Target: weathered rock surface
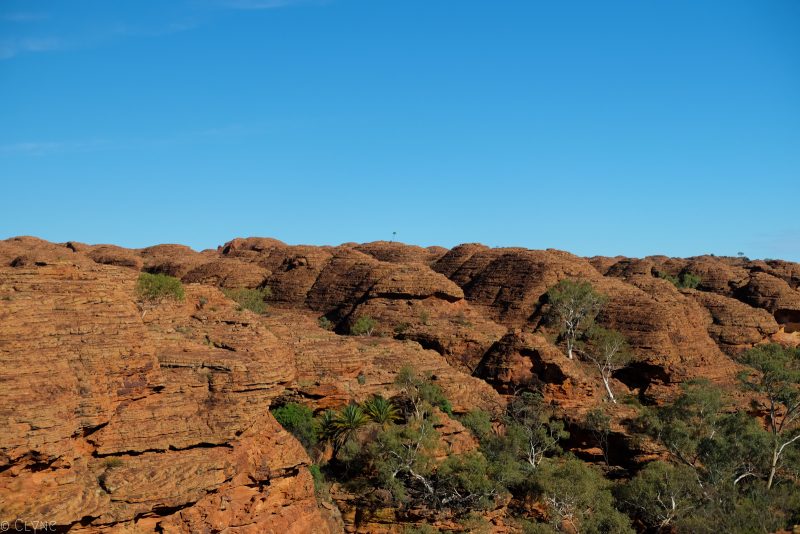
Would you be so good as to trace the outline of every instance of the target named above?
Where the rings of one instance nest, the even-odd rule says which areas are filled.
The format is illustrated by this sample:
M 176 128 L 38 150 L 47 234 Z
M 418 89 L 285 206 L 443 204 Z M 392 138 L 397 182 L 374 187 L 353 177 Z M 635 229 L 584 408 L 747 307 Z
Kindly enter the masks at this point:
M 754 308 L 735 299 L 718 294 L 702 291 L 688 290 L 689 294 L 709 311 L 713 321 L 708 327 L 709 334 L 725 353 L 734 355 L 759 343 L 778 332 L 779 328 L 774 318 L 770 313 L 763 309 Z
M 278 426 L 268 409 L 277 399 L 295 399 L 322 411 L 376 394 L 393 395 L 395 375 L 410 365 L 440 385 L 458 412 L 503 409 L 503 394 L 533 383 L 573 421 L 603 402 L 604 392 L 596 370 L 580 359 L 567 360 L 546 317 L 548 288 L 564 279 L 586 279 L 608 299 L 598 321 L 625 334 L 636 356 L 634 364 L 614 375 L 612 386 L 617 393 L 659 398 L 673 394 L 681 381 L 701 376 L 722 384 L 732 382 L 739 368 L 732 357 L 742 350 L 770 340 L 800 345 L 800 264 L 705 256 L 694 258 L 581 258 L 559 250 L 493 249 L 470 243 L 450 250 L 381 242 L 330 247 L 294 246 L 269 238 L 235 239 L 216 250 L 195 251 L 180 245 L 159 245 L 137 250 L 108 245 L 54 244 L 29 236 L 0 241 L 0 416 L 5 426 L 0 438 L 0 518 L 46 518 L 74 532 L 337 532 L 398 531 L 397 521 L 415 521 L 388 508 L 369 518 L 344 494 L 338 498 L 345 525 L 315 499 L 307 455 L 297 441 Z M 181 277 L 187 294 L 184 302 L 146 305 L 136 302 L 134 287 L 139 270 Z M 265 286 L 273 291 L 270 312 L 263 317 L 239 309 L 219 289 Z M 460 424 L 448 419 L 440 429 L 443 453 L 471 451 L 476 445 Z M 372 336 L 346 336 L 357 319 L 368 315 L 377 322 Z M 678 289 L 659 274 L 700 276 L 697 289 Z M 507 530 L 500 510 L 487 514 L 497 532 Z M 319 317 L 329 320 L 333 330 L 320 328 Z M 576 452 L 581 453 L 580 429 L 576 427 Z
M 144 319 L 133 298 L 136 273 L 127 267 L 54 264 L 0 268 L 0 399 L 0 414 L 5 428 L 0 444 L 0 508 L 4 519 L 45 520 L 78 531 L 99 532 L 111 527 L 139 531 L 191 532 L 227 529 L 237 532 L 329 532 L 332 528 L 317 505 L 307 467 L 309 460 L 298 443 L 277 425 L 268 410 L 270 401 L 296 376 L 291 356 L 250 313 L 239 313 L 216 289 L 188 285 L 186 302 L 150 310 Z M 217 312 L 198 309 L 201 294 Z

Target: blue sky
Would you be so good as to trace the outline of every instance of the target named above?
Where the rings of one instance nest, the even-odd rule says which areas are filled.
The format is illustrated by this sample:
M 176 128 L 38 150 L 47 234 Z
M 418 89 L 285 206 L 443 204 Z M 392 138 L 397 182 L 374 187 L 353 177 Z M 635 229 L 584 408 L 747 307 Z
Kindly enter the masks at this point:
M 583 255 L 714 254 L 800 259 L 800 1 L 705 1 L 325 0 L 28 1 L 0 0 L 0 238 L 20 235 L 137 247 L 164 242 L 184 243 L 198 249 L 214 247 L 236 236 L 270 236 L 292 243 L 324 244 L 391 239 L 428 246 L 480 241 L 493 246 L 555 247 Z

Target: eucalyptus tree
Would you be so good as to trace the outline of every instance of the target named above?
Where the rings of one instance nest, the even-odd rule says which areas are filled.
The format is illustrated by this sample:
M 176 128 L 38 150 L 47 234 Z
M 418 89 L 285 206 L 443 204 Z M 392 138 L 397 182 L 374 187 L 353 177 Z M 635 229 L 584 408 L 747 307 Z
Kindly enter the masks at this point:
M 563 280 L 548 290 L 547 294 L 550 305 L 550 315 L 558 322 L 561 337 L 566 342 L 568 358 L 572 359 L 576 341 L 589 328 L 600 311 L 606 300 L 605 296 L 595 291 L 590 283 L 586 281 Z

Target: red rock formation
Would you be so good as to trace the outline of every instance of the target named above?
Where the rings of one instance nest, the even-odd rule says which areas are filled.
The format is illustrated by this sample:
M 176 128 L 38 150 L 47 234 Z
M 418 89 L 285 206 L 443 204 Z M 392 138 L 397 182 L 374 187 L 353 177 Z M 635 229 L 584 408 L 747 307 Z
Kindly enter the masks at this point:
M 342 529 L 331 510 L 317 504 L 304 450 L 273 420 L 268 408 L 277 398 L 297 399 L 320 411 L 379 393 L 392 396 L 397 371 L 409 365 L 432 377 L 451 400 L 456 412 L 503 409 L 503 394 L 533 382 L 573 421 L 604 399 L 599 378 L 585 361 L 567 359 L 556 345 L 553 327 L 547 323 L 547 289 L 562 279 L 586 279 L 609 299 L 597 321 L 626 335 L 636 355 L 636 363 L 614 376 L 615 391 L 658 397 L 673 394 L 679 381 L 704 376 L 722 384 L 732 382 L 738 367 L 729 355 L 768 340 L 800 344 L 800 266 L 794 263 L 733 258 L 580 258 L 558 250 L 492 249 L 471 243 L 448 250 L 382 242 L 325 247 L 293 246 L 266 238 L 235 239 L 216 250 L 197 252 L 179 245 L 162 245 L 136 250 L 107 245 L 55 244 L 27 236 L 0 241 L 0 416 L 6 424 L 0 439 L 0 501 L 4 516 L 45 517 L 77 532 L 137 531 L 330 532 Z M 134 284 L 139 270 L 179 276 L 186 285 L 185 301 L 145 307 L 135 301 Z M 274 301 L 266 317 L 239 310 L 217 288 L 270 286 Z M 387 509 L 355 528 L 356 506 L 344 495 L 339 499 L 347 531 L 397 531 L 397 510 Z M 460 453 L 476 446 L 460 425 L 448 419 L 440 429 L 445 447 Z M 343 336 L 360 316 L 371 316 L 377 324 L 372 337 Z M 678 289 L 657 275 L 695 274 L 702 279 L 697 289 Z M 497 531 L 504 529 L 501 509 L 489 514 Z M 317 325 L 321 314 L 334 323 L 336 334 Z
M 268 411 L 269 403 L 295 375 L 292 358 L 250 313 L 240 313 L 218 292 L 201 287 L 188 287 L 186 303 L 157 308 L 143 318 L 132 297 L 136 273 L 130 269 L 96 265 L 55 264 L 0 269 L 0 320 L 0 373 L 0 414 L 6 426 L 0 445 L 0 500 L 5 518 L 45 518 L 62 528 L 99 532 L 109 527 L 192 532 L 205 525 L 218 529 L 237 526 L 243 532 L 263 532 L 266 525 L 291 532 L 330 532 L 329 524 L 316 504 L 306 465 L 310 462 L 296 441 L 277 426 Z M 217 312 L 196 310 L 201 295 Z

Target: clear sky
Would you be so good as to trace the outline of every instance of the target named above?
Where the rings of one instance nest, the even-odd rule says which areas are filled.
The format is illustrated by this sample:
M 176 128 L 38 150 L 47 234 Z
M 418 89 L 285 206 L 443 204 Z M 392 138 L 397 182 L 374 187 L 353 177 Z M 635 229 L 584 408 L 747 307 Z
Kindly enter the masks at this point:
M 0 239 L 16 235 L 140 247 L 170 241 L 208 249 L 237 236 L 270 236 L 292 243 L 321 244 L 392 239 L 428 246 L 480 242 L 494 246 L 556 247 L 583 255 L 714 254 L 800 259 L 800 2 L 793 0 L 712 1 L 356 0 L 298 1 L 286 0 L 64 1 L 0 0 Z

